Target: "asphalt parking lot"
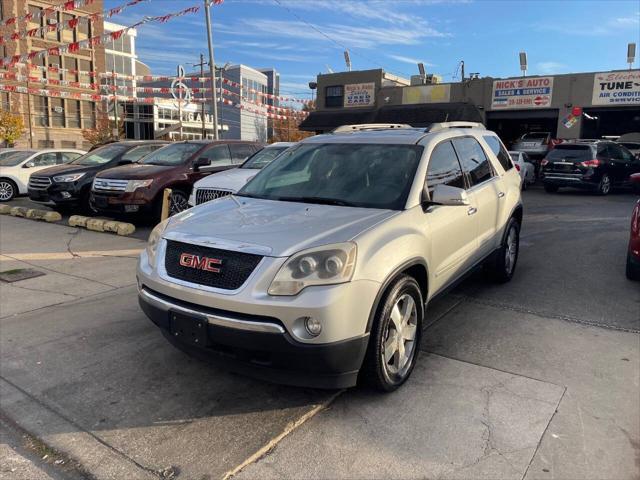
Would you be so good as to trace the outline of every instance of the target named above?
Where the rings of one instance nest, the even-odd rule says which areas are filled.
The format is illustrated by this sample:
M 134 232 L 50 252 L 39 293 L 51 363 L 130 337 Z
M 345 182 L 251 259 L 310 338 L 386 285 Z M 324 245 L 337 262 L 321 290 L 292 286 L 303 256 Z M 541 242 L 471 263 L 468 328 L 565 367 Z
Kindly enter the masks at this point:
M 364 389 L 335 392 L 284 387 L 251 380 L 193 360 L 170 346 L 137 306 L 135 275 L 136 252 L 143 248 L 148 229 L 129 239 L 0 215 L 0 271 L 30 267 L 46 275 L 12 284 L 0 283 L 0 478 L 183 478 L 188 479 L 243 478 L 550 478 L 629 479 L 640 477 L 640 285 L 625 279 L 624 268 L 631 210 L 637 197 L 625 192 L 602 198 L 574 191 L 549 194 L 536 188 L 524 193 L 525 212 L 518 269 L 512 282 L 502 286 L 486 283 L 481 271 L 430 307 L 419 364 L 408 383 L 394 394 L 383 395 Z

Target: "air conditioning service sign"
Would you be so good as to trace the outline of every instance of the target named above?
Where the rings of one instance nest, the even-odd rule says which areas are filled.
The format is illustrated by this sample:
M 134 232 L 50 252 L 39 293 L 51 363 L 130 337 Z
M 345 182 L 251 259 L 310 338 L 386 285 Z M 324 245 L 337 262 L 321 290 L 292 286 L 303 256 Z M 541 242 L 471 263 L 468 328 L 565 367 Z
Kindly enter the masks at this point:
M 592 101 L 592 105 L 640 105 L 640 70 L 631 70 L 624 72 L 615 72 L 595 73 L 594 78 Z
M 496 110 L 503 109 L 519 109 L 542 108 L 549 108 L 551 105 L 553 86 L 553 77 L 527 77 L 518 79 L 496 80 L 493 83 L 492 109 Z

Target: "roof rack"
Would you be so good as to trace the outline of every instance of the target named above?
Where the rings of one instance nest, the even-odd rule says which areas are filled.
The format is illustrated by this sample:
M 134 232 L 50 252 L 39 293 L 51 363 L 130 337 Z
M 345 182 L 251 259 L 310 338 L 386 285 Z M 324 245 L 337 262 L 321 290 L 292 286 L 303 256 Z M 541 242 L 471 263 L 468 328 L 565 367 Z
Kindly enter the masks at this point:
M 425 130 L 428 132 L 433 132 L 447 129 L 456 128 L 469 128 L 485 130 L 485 126 L 481 123 L 477 122 L 459 121 L 454 121 L 450 122 L 433 123 Z
M 339 133 L 352 132 L 374 130 L 397 129 L 412 129 L 413 127 L 407 124 L 375 123 L 371 123 L 367 124 L 343 125 L 332 130 L 332 133 Z

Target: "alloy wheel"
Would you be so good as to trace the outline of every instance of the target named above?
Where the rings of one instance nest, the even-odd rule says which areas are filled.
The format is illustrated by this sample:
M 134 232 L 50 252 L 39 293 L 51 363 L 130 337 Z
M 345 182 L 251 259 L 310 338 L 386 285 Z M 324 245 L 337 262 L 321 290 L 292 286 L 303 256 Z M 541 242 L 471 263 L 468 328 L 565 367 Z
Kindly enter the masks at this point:
M 15 193 L 14 192 L 14 188 L 12 184 L 7 181 L 0 181 L 0 201 L 8 201 L 12 199 Z
M 602 178 L 600 184 L 600 192 L 604 195 L 608 194 L 611 188 L 611 182 L 609 177 L 605 174 Z
M 512 226 L 509 231 L 506 242 L 505 255 L 505 272 L 510 276 L 515 266 L 516 261 L 518 252 L 518 248 L 517 233 L 516 228 Z
M 185 210 L 188 208 L 188 199 L 183 193 L 178 191 L 174 191 L 171 195 L 170 204 L 170 208 L 169 215 L 172 216 Z
M 411 365 L 416 342 L 418 315 L 417 307 L 412 296 L 406 293 L 398 298 L 390 312 L 390 316 L 383 339 L 383 343 L 381 351 L 382 361 L 389 376 L 403 378 L 407 373 Z

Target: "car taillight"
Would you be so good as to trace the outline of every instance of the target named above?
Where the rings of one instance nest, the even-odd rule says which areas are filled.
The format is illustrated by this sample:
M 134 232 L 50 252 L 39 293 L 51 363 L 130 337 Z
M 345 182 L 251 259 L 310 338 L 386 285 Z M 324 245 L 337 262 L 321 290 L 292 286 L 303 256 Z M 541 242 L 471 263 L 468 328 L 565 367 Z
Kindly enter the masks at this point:
M 522 171 L 521 170 L 521 168 L 519 164 L 515 164 L 515 167 L 518 172 Z
M 543 168 L 545 166 L 550 162 L 547 159 L 542 159 L 540 163 L 540 164 Z
M 580 165 L 584 167 L 597 167 L 600 165 L 600 161 L 597 159 L 592 159 L 594 160 L 589 160 L 581 162 Z

